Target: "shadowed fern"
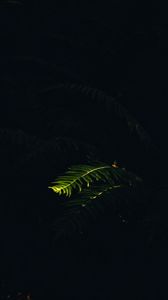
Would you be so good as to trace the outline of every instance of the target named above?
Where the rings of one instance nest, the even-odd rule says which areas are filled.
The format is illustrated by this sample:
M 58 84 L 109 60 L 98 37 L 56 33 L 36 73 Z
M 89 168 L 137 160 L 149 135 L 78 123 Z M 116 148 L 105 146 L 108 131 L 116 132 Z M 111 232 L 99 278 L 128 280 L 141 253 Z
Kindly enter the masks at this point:
M 23 131 L 18 129 L 0 128 L 0 151 L 1 173 L 8 173 L 8 172 L 16 174 L 25 173 L 28 167 L 34 169 L 33 173 L 36 174 L 35 170 L 42 175 L 47 174 L 51 171 L 51 167 L 54 171 L 56 169 L 60 171 L 59 167 L 63 168 L 66 167 L 71 163 L 88 162 L 98 157 L 98 153 L 97 149 L 93 146 L 86 143 L 83 143 L 80 141 L 65 137 L 56 137 L 46 140 L 40 138 L 34 135 L 33 136 Z
M 152 145 L 153 147 L 153 143 L 150 136 L 149 135 L 141 125 L 127 110 L 127 109 L 114 98 L 110 96 L 109 96 L 104 92 L 96 88 L 93 88 L 83 84 L 61 83 L 63 84 L 58 84 L 54 86 L 51 86 L 38 92 L 40 94 L 46 94 L 54 92 L 60 89 L 69 91 L 69 93 L 79 93 L 79 95 L 84 95 L 89 99 L 93 101 L 101 107 L 105 107 L 106 113 L 108 113 L 114 111 L 120 118 L 125 120 L 127 125 L 130 130 L 131 131 L 135 131 L 138 135 L 142 141 L 148 145 Z

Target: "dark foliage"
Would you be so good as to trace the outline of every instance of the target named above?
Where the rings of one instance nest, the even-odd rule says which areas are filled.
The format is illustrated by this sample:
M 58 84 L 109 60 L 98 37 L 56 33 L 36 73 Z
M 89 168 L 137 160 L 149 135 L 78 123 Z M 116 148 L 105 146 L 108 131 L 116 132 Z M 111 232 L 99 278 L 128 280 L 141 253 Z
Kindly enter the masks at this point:
M 32 291 L 34 299 L 46 299 L 55 295 L 65 297 L 80 295 L 79 299 L 86 299 L 89 288 L 94 292 L 101 284 L 107 292 L 100 291 L 101 298 L 106 299 L 109 292 L 118 294 L 119 281 L 123 287 L 123 297 L 128 291 L 119 270 L 128 260 L 127 271 L 130 267 L 134 274 L 136 266 L 140 272 L 139 279 L 144 272 L 140 264 L 147 258 L 152 270 L 154 260 L 158 266 L 162 257 L 166 258 L 163 249 L 167 249 L 168 226 L 167 221 L 167 180 L 166 111 L 165 106 L 167 77 L 164 72 L 167 67 L 167 28 L 163 18 L 162 25 L 156 22 L 154 4 L 152 14 L 146 7 L 143 20 L 139 9 L 135 9 L 134 17 L 128 7 L 113 5 L 113 9 L 85 6 L 81 11 L 75 7 L 69 11 L 51 1 L 9 1 L 5 0 L 0 2 L 0 20 L 1 24 L 0 45 L 0 172 L 1 188 L 0 192 L 1 244 L 1 274 L 3 292 L 1 298 L 6 299 L 9 294 L 15 299 L 30 299 L 28 287 Z M 131 171 L 143 178 L 143 185 L 132 190 L 124 187 L 120 192 L 116 190 L 111 203 L 111 193 L 105 196 L 97 201 L 97 206 L 91 205 L 91 211 L 83 205 L 81 217 L 76 222 L 78 230 L 72 224 L 71 220 L 74 216 L 71 205 L 78 212 L 80 199 L 75 194 L 75 199 L 67 205 L 66 199 L 61 199 L 48 189 L 49 183 L 73 165 L 95 163 L 99 160 L 111 165 L 116 159 L 120 167 Z M 66 214 L 66 226 L 71 233 L 68 238 L 53 242 L 58 222 Z M 165 299 L 161 291 L 150 292 L 141 290 L 140 295 L 142 300 L 146 294 L 149 298 Z M 150 272 L 149 286 L 155 282 L 154 275 Z M 88 290 L 82 294 L 83 286 L 82 282 L 86 282 Z M 101 185 L 95 187 L 94 194 L 103 189 Z M 88 190 L 84 190 L 82 201 L 88 196 Z M 144 23 L 150 14 L 155 19 Z M 113 280 L 113 292 L 109 288 L 111 282 L 109 278 Z M 128 272 L 128 281 L 135 277 Z M 102 274 L 107 274 L 105 285 Z M 68 280 L 73 275 L 74 280 Z M 18 294 L 21 288 L 23 294 Z M 76 293 L 74 286 L 75 279 Z

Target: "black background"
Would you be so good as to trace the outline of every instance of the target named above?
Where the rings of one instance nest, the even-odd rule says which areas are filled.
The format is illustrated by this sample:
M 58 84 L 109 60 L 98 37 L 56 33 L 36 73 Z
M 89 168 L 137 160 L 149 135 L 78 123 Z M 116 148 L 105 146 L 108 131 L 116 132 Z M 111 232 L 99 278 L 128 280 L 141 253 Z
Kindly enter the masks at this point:
M 168 65 L 167 42 L 167 9 L 156 3 L 151 5 L 112 1 L 111 4 L 66 3 L 59 4 L 54 1 L 25 1 L 22 5 L 0 4 L 0 86 L 1 90 L 0 127 L 16 131 L 20 129 L 27 134 L 45 140 L 55 136 L 67 136 L 91 142 L 97 146 L 104 147 L 102 151 L 107 160 L 119 159 L 123 165 L 143 176 L 147 182 L 163 186 L 167 179 L 167 69 Z M 1 250 L 1 278 L 10 294 L 20 291 L 32 293 L 34 299 L 99 299 L 167 299 L 166 287 L 167 281 L 167 240 L 162 241 L 156 237 L 152 245 L 145 244 L 146 229 L 141 230 L 134 222 L 137 216 L 126 225 L 116 219 L 105 218 L 90 229 L 87 238 L 53 245 L 47 229 L 36 226 L 37 210 L 41 211 L 43 216 L 51 213 L 54 197 L 47 189 L 48 172 L 53 176 L 54 170 L 39 160 L 36 167 L 26 168 L 26 173 L 20 178 L 12 169 L 12 148 L 4 146 L 1 139 L 1 220 Z M 46 129 L 47 120 L 46 114 L 37 109 L 36 113 L 32 114 L 30 107 L 38 101 L 53 105 L 52 95 L 39 97 L 34 96 L 34 92 L 60 82 L 73 82 L 90 86 L 102 90 L 116 98 L 138 119 L 150 135 L 157 149 L 147 148 L 134 137 L 132 144 L 127 145 L 128 134 L 120 139 L 118 131 L 113 139 L 109 139 L 110 133 L 104 134 L 103 125 L 107 117 L 95 107 L 85 106 L 85 99 L 77 100 L 75 106 L 64 104 L 55 116 L 62 126 L 62 132 Z M 167 224 L 166 190 L 162 190 L 155 195 L 152 207 L 153 213 Z M 88 117 L 91 126 L 85 129 L 83 124 Z M 112 148 L 115 140 L 120 144 Z M 97 133 L 93 130 L 96 121 Z M 83 122 L 80 128 L 78 118 Z M 42 189 L 36 188 L 42 184 Z

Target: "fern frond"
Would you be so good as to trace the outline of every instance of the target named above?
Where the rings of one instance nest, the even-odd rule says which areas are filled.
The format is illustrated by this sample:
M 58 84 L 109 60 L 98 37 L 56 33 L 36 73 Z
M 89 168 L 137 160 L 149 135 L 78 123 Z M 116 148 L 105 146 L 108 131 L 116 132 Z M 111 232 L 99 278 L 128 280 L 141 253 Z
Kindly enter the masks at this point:
M 65 137 L 57 137 L 47 140 L 38 140 L 38 144 L 28 152 L 18 161 L 16 166 L 17 170 L 24 170 L 28 168 L 33 169 L 34 175 L 36 169 L 37 174 L 50 174 L 50 180 L 54 175 L 58 175 L 61 170 L 67 168 L 70 163 L 77 164 L 82 161 L 82 162 L 87 163 L 91 160 L 98 158 L 98 153 L 97 149 L 93 146 L 76 140 Z M 54 171 L 57 170 L 57 173 Z
M 79 162 L 83 162 L 87 163 L 91 160 L 98 158 L 98 153 L 97 149 L 93 146 L 83 142 L 69 138 L 65 137 L 56 137 L 46 140 L 40 138 L 34 135 L 33 136 L 22 130 L 16 129 L 4 128 L 0 128 L 0 157 L 1 169 L 0 173 L 9 172 L 13 172 L 18 174 L 26 172 L 31 170 L 35 174 L 49 174 L 49 171 L 52 179 L 55 174 L 55 169 L 56 167 L 59 174 L 60 170 L 68 167 L 70 162 L 73 164 L 78 164 Z M 51 168 L 53 172 L 51 176 Z
M 72 166 L 66 173 L 66 174 L 60 177 L 55 181 L 54 181 L 52 186 L 48 187 L 60 195 L 63 194 L 70 197 L 72 193 L 72 191 L 76 189 L 78 192 L 82 192 L 83 186 L 87 186 L 87 189 L 93 182 L 98 181 L 105 182 L 111 184 L 113 187 L 122 183 L 125 182 L 131 185 L 133 181 L 137 180 L 137 177 L 132 174 L 125 171 L 124 169 L 118 168 L 100 163 L 93 165 L 82 165 Z
M 86 96 L 97 103 L 101 106 L 103 105 L 108 113 L 112 111 L 113 110 L 120 118 L 125 120 L 130 131 L 135 131 L 142 141 L 148 144 L 149 146 L 149 144 L 153 145 L 152 140 L 148 133 L 147 133 L 143 127 L 128 111 L 128 110 L 113 97 L 109 96 L 103 91 L 96 88 L 93 88 L 83 84 L 61 83 L 63 84 L 58 84 L 39 91 L 39 94 L 44 93 L 48 93 L 53 92 L 60 89 L 70 91 L 68 92 L 74 93 L 78 93 L 82 94 Z
M 133 188 L 125 184 L 116 186 L 110 186 L 110 184 L 105 184 L 103 185 L 95 185 L 90 189 L 85 188 L 81 193 L 71 198 L 67 202 L 65 198 L 60 204 L 62 207 L 63 211 L 60 217 L 55 221 L 53 225 L 54 235 L 55 239 L 62 237 L 66 237 L 71 236 L 75 234 L 81 234 L 87 230 L 89 224 L 92 224 L 100 218 L 110 211 L 110 215 L 113 216 L 116 214 L 120 214 L 121 219 L 123 207 L 130 206 L 132 202 L 135 202 L 135 198 L 137 193 L 136 188 L 137 187 Z

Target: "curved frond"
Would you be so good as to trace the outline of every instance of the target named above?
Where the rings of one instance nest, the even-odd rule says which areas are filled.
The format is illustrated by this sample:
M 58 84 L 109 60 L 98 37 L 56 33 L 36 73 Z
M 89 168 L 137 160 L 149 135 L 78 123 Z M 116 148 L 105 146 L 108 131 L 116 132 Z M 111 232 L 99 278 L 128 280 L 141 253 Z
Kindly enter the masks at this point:
M 25 173 L 29 170 L 33 170 L 34 174 L 47 174 L 53 170 L 53 175 L 51 175 L 51 179 L 55 174 L 55 168 L 59 174 L 61 168 L 62 169 L 67 168 L 70 162 L 74 164 L 81 162 L 87 163 L 91 160 L 98 158 L 98 153 L 97 149 L 93 146 L 89 144 L 73 139 L 65 137 L 56 137 L 46 140 L 41 138 L 34 135 L 31 135 L 24 131 L 23 130 L 6 128 L 0 128 L 0 151 L 1 173 L 8 173 L 9 171 L 15 174 Z
M 113 208 L 113 212 L 130 198 L 126 196 L 129 190 L 129 194 L 133 193 L 138 183 L 143 180 L 132 173 L 131 173 L 119 167 L 114 163 L 110 166 L 99 162 L 92 165 L 81 165 L 73 166 L 62 176 L 57 179 L 49 188 L 59 195 L 64 195 L 69 197 L 68 202 L 65 197 L 59 202 L 61 207 L 63 210 L 60 217 L 54 222 L 53 227 L 56 239 L 62 236 L 70 236 L 75 233 L 82 233 L 91 221 L 91 224 L 99 216 L 103 215 L 108 208 Z M 73 195 L 71 195 L 75 191 L 79 192 Z M 129 198 L 124 200 L 125 196 Z
M 137 179 L 139 178 L 132 174 L 127 172 L 123 169 L 117 167 L 107 165 L 100 163 L 93 165 L 82 165 L 72 166 L 66 173 L 66 174 L 58 178 L 56 181 L 52 182 L 53 185 L 48 187 L 60 195 L 63 194 L 70 197 L 72 193 L 73 190 L 77 190 L 77 191 L 81 192 L 84 186 L 88 188 L 93 182 L 98 181 L 105 182 L 111 184 L 113 187 L 117 185 L 117 186 L 124 182 L 125 182 L 130 185 L 132 185 L 134 181 L 139 180 Z
M 47 140 L 39 140 L 38 145 L 28 152 L 21 158 L 17 164 L 17 168 L 21 169 L 23 165 L 24 166 L 28 166 L 32 165 L 34 169 L 41 170 L 41 166 L 43 166 L 43 170 L 47 173 L 45 166 L 47 169 L 50 173 L 56 169 L 57 171 L 64 168 L 68 166 L 70 162 L 74 163 L 78 163 L 81 161 L 86 163 L 94 158 L 98 158 L 98 153 L 97 149 L 93 146 L 86 143 L 83 143 L 77 140 L 65 137 L 57 137 Z
M 102 106 L 105 107 L 107 112 L 111 111 L 113 110 L 118 116 L 126 121 L 128 127 L 129 127 L 130 131 L 135 131 L 142 141 L 153 146 L 152 140 L 148 133 L 147 133 L 143 127 L 128 111 L 128 110 L 113 97 L 109 96 L 103 91 L 96 88 L 93 88 L 83 84 L 61 83 L 63 84 L 58 84 L 54 86 L 51 86 L 47 88 L 40 91 L 39 90 L 39 94 L 44 93 L 48 93 L 53 92 L 59 89 L 66 90 L 72 93 L 79 93 L 85 95 L 100 105 L 104 105 Z

